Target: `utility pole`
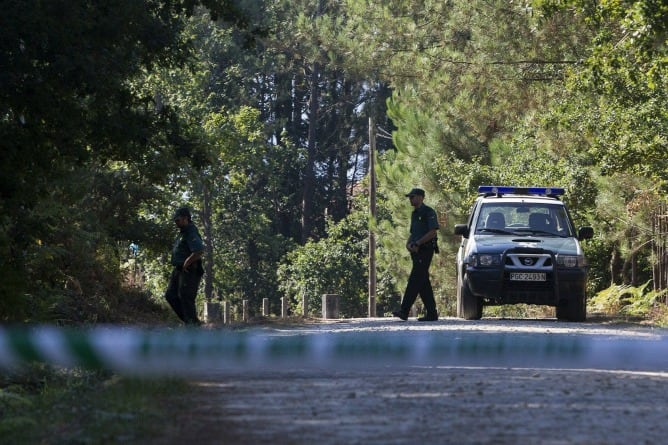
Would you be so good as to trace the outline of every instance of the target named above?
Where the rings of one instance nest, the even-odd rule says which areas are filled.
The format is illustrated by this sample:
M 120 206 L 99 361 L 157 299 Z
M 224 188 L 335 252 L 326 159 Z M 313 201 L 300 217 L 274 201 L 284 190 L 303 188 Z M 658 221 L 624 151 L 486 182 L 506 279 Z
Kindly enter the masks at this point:
M 376 317 L 376 244 L 375 237 L 376 215 L 376 184 L 375 163 L 376 139 L 375 126 L 372 116 L 369 119 L 369 207 L 370 211 L 369 232 L 369 269 L 368 274 L 369 278 L 368 285 L 368 318 Z

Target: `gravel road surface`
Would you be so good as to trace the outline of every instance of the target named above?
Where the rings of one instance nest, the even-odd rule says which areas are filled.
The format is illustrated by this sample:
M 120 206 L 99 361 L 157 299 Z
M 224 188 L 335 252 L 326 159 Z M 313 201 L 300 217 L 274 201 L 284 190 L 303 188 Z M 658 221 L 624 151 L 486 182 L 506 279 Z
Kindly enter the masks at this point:
M 393 350 L 382 350 L 371 357 L 343 356 L 335 361 L 324 361 L 322 368 L 299 361 L 277 367 L 270 363 L 243 370 L 213 370 L 194 379 L 193 410 L 185 414 L 173 434 L 156 443 L 241 444 L 387 444 L 662 444 L 668 442 L 668 330 L 596 320 L 581 324 L 542 320 L 509 320 L 487 319 L 473 322 L 446 318 L 431 324 L 380 318 L 332 321 L 296 326 L 269 326 L 250 328 L 266 336 L 296 336 L 334 340 L 346 337 L 367 346 L 385 338 L 389 342 L 406 344 L 422 341 L 455 346 L 425 350 L 443 353 L 434 360 L 415 360 L 415 355 L 406 355 L 406 364 L 391 355 Z

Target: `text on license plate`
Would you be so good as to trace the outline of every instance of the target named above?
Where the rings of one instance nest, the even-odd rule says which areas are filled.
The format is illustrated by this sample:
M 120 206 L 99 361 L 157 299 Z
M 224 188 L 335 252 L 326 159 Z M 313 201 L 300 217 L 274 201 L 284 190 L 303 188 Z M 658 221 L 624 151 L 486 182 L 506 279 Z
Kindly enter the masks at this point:
M 510 273 L 510 281 L 546 281 L 546 273 Z

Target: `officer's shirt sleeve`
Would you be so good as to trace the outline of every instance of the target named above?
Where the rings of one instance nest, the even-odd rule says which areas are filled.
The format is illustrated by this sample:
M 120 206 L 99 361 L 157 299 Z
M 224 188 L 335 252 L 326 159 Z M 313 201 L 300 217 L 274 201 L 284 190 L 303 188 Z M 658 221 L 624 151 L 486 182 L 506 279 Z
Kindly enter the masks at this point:
M 184 240 L 187 244 L 190 251 L 193 252 L 199 252 L 204 251 L 204 247 L 203 242 L 197 230 L 193 227 L 184 234 Z
M 432 209 L 429 212 L 427 216 L 427 223 L 429 230 L 438 229 L 439 227 L 437 216 L 436 212 Z

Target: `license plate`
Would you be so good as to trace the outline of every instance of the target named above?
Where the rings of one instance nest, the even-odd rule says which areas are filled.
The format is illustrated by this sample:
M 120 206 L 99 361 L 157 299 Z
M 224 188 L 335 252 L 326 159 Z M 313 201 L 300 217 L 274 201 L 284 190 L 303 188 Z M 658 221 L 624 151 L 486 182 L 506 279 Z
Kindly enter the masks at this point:
M 515 281 L 546 281 L 546 273 L 510 273 L 510 280 Z

